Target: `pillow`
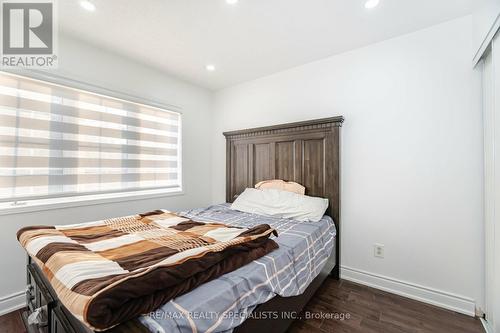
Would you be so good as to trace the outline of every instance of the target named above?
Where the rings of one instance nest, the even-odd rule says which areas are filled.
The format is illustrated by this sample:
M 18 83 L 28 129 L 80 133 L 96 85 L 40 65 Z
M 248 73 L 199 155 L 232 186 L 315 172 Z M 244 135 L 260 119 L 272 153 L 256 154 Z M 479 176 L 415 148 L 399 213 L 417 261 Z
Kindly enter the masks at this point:
M 276 189 L 284 191 L 292 192 L 303 195 L 305 194 L 305 187 L 295 182 L 284 182 L 286 181 L 275 179 L 277 180 L 270 180 L 262 181 L 256 184 L 255 187 L 257 189 Z
M 291 192 L 272 189 L 259 190 L 259 189 L 248 188 L 241 194 L 240 194 L 231 206 L 231 209 L 240 211 L 250 213 L 283 218 L 290 218 L 302 221 L 310 221 L 317 222 L 322 218 L 328 206 L 328 199 L 307 196 L 298 194 Z

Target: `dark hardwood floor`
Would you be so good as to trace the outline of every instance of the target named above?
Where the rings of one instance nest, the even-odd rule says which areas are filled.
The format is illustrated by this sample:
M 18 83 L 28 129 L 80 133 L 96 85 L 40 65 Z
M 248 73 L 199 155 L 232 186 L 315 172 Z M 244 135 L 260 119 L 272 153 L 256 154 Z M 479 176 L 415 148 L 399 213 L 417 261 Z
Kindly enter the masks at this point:
M 3 333 L 24 333 L 25 331 L 23 323 L 21 317 L 21 313 L 20 311 L 16 311 L 2 316 L 0 316 L 0 332 Z
M 471 317 L 375 289 L 346 281 L 338 281 L 328 278 L 307 306 L 304 315 L 310 312 L 314 314 L 331 313 L 343 314 L 345 319 L 333 318 L 313 318 L 296 321 L 288 333 L 376 333 L 429 333 L 433 332 L 440 333 L 467 333 L 484 332 L 479 319 Z
M 470 317 L 371 288 L 346 281 L 338 281 L 328 278 L 307 307 L 303 315 L 304 319 L 294 323 L 288 333 L 403 333 L 428 333 L 432 332 L 441 333 L 467 333 L 484 332 L 478 319 Z M 0 317 L 0 333 L 25 333 L 20 314 L 20 310 Z

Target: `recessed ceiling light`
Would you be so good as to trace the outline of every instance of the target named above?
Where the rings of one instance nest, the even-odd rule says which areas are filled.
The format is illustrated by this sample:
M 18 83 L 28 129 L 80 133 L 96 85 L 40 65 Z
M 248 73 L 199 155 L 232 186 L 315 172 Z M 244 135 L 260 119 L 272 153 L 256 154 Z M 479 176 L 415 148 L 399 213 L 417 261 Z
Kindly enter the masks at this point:
M 365 4 L 365 8 L 370 9 L 374 8 L 379 5 L 380 0 L 367 0 Z
M 237 1 L 239 0 L 226 0 L 227 4 L 229 4 L 233 5 L 239 2 Z
M 215 65 L 210 64 L 205 66 L 206 70 L 211 72 L 215 71 L 216 67 L 215 69 Z
M 84 0 L 80 2 L 81 7 L 82 7 L 87 10 L 92 12 L 96 10 L 96 8 L 95 4 L 89 1 L 85 0 Z

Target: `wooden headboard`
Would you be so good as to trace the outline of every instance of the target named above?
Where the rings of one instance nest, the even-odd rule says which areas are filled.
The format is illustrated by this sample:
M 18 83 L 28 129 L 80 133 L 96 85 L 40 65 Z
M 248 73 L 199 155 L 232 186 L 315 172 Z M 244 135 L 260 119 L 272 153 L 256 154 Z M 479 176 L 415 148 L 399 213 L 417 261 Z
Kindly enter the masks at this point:
M 253 187 L 258 181 L 273 179 L 280 179 L 297 182 L 305 186 L 307 195 L 321 197 L 329 199 L 329 207 L 326 214 L 333 218 L 339 234 L 340 225 L 340 128 L 344 120 L 342 116 L 257 128 L 225 132 L 226 142 L 226 201 L 231 202 L 248 187 Z M 336 254 L 339 255 L 339 237 L 337 237 L 337 245 Z M 337 270 L 339 265 L 339 258 L 337 258 Z

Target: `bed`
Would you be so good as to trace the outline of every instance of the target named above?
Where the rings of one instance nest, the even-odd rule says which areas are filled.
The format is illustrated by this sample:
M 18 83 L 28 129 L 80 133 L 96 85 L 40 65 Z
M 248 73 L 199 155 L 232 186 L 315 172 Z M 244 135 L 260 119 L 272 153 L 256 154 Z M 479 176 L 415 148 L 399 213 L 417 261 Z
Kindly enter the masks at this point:
M 229 225 L 249 227 L 256 224 L 267 223 L 277 230 L 280 236 L 276 240 L 279 245 L 278 249 L 251 263 L 204 284 L 191 291 L 168 302 L 153 312 L 113 328 L 113 332 L 254 332 L 265 327 L 266 331 L 285 332 L 327 276 L 339 279 L 340 253 L 340 227 L 339 154 L 340 129 L 343 117 L 330 118 L 224 133 L 227 141 L 226 160 L 226 204 L 182 212 L 183 216 L 199 221 L 219 221 Z M 266 179 L 282 179 L 294 181 L 305 186 L 307 195 L 328 198 L 329 204 L 325 217 L 316 223 L 307 223 L 286 219 L 273 218 L 231 210 L 229 206 L 246 188 Z M 49 332 L 89 332 L 58 300 L 54 292 L 37 265 L 28 257 L 27 275 L 28 279 L 27 297 L 28 309 L 24 317 L 41 308 L 38 327 L 31 325 L 28 329 Z

